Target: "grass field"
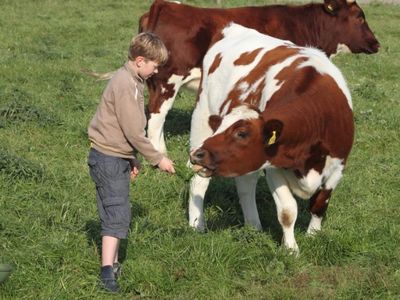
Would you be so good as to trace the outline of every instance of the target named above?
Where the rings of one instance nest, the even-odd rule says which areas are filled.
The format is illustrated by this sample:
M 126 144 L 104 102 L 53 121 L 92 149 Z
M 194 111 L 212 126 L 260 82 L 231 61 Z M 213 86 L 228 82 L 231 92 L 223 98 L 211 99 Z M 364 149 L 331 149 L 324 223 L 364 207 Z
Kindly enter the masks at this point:
M 123 275 L 120 281 L 123 292 L 113 299 L 133 299 L 143 297 L 154 299 L 400 299 L 400 134 L 399 72 L 400 68 L 400 7 L 371 4 L 363 7 L 369 23 L 382 45 L 377 55 L 342 55 L 333 59 L 346 76 L 353 98 L 356 127 L 356 138 L 344 178 L 334 194 L 321 233 L 313 238 L 306 237 L 305 232 L 309 219 L 306 202 L 299 202 L 299 215 L 296 227 L 296 236 L 301 252 L 297 259 L 280 247 L 281 230 L 277 220 L 274 203 L 262 176 L 258 185 L 257 202 L 264 228 L 264 232 L 257 232 L 245 227 L 232 180 L 217 179 L 213 181 L 207 194 L 206 212 L 208 231 L 203 234 L 194 232 L 187 226 L 187 196 L 190 171 L 186 169 L 190 117 L 194 101 L 194 93 L 181 92 L 166 124 L 167 145 L 178 171 L 176 176 L 165 175 L 146 164 L 131 191 L 133 221 L 128 241 L 122 245 Z M 97 82 L 79 71 L 82 67 L 105 73 L 124 64 L 128 44 L 137 27 L 138 18 L 152 3 L 148 0 L 115 1 L 111 0 L 64 1 L 58 0 L 1 0 L 0 8 L 0 263 L 11 263 L 15 268 L 9 279 L 0 285 L 0 299 L 104 299 L 106 295 L 98 287 L 99 259 L 99 224 L 96 211 L 94 186 L 89 177 L 86 161 L 89 146 L 86 130 L 106 82 Z M 229 6 L 266 3 L 262 1 L 225 1 Z M 210 0 L 185 1 L 197 5 L 210 5 Z

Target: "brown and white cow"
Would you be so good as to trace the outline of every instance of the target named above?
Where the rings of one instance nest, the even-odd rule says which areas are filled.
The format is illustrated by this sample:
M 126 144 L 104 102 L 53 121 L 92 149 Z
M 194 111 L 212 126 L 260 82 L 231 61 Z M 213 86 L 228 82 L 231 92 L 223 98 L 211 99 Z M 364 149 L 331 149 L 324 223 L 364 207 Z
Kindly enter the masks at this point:
M 351 96 L 341 72 L 337 69 L 324 53 L 317 49 L 297 46 L 288 41 L 277 39 L 236 24 L 231 24 L 223 30 L 223 38 L 212 46 L 204 58 L 202 79 L 198 101 L 192 117 L 190 140 L 192 164 L 198 173 L 193 177 L 190 185 L 189 224 L 199 230 L 204 229 L 203 199 L 211 176 L 235 177 L 236 184 L 246 224 L 262 229 L 256 206 L 255 193 L 259 170 L 265 170 L 268 184 L 276 204 L 278 218 L 283 230 L 283 244 L 295 252 L 299 250 L 294 235 L 294 226 L 297 216 L 297 204 L 293 195 L 310 200 L 311 220 L 308 229 L 308 234 L 320 230 L 322 218 L 327 208 L 329 199 L 342 176 L 342 172 L 353 143 L 354 127 Z
M 159 73 L 147 80 L 149 91 L 149 110 L 148 135 L 154 146 L 162 152 L 166 152 L 163 129 L 166 116 L 173 104 L 178 91 L 184 85 L 194 83 L 193 87 L 197 89 L 201 66 L 204 55 L 209 48 L 218 38 L 222 28 L 232 21 L 275 37 L 291 41 L 298 45 L 315 47 L 321 49 L 329 56 L 341 49 L 348 49 L 354 53 L 376 53 L 380 45 L 367 24 L 363 11 L 353 0 L 324 0 L 324 4 L 310 4 L 298 6 L 277 5 L 245 7 L 225 9 L 215 8 L 202 8 L 160 0 L 155 0 L 149 11 L 140 18 L 140 31 L 152 31 L 159 35 L 166 45 L 170 52 L 170 58 L 166 65 L 159 69 Z

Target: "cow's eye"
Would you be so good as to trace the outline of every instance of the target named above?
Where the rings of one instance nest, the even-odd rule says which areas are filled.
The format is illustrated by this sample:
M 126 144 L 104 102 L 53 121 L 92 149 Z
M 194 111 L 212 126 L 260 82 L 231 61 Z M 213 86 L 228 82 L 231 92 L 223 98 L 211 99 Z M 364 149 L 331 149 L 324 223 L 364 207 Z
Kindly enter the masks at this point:
M 364 15 L 360 12 L 357 16 L 357 18 L 356 16 L 357 20 L 361 23 L 364 23 L 365 21 Z
M 243 139 L 247 137 L 248 136 L 248 132 L 241 130 L 240 130 L 235 133 L 237 134 L 235 134 L 238 139 Z

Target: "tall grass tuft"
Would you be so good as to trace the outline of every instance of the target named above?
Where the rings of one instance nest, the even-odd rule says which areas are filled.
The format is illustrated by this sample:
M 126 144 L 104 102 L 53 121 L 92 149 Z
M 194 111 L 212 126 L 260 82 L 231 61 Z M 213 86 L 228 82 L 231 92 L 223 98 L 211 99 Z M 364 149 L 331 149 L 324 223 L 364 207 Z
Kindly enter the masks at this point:
M 0 173 L 11 181 L 18 180 L 31 180 L 39 182 L 43 180 L 45 172 L 43 165 L 28 160 L 10 152 L 9 150 L 3 147 L 0 147 Z

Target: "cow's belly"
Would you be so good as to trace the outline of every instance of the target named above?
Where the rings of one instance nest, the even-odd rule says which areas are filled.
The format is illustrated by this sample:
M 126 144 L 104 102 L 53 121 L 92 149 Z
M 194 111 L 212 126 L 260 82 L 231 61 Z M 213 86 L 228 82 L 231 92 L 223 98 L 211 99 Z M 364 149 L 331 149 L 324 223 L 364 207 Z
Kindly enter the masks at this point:
M 299 178 L 295 175 L 294 171 L 290 170 L 283 169 L 281 170 L 282 174 L 286 180 L 289 187 L 293 194 L 303 199 L 308 199 L 315 194 L 316 191 L 323 186 L 325 189 L 332 190 L 336 187 L 342 176 L 342 172 L 344 167 L 342 159 L 334 158 L 327 156 L 324 167 L 321 173 L 320 173 L 313 169 L 309 170 L 306 176 Z
M 288 186 L 292 192 L 294 194 L 299 197 L 303 199 L 309 199 L 321 185 L 322 177 L 319 173 L 314 170 L 310 170 L 310 172 L 304 177 L 299 179 L 292 170 L 288 170 L 282 169 L 282 174 L 286 180 Z

